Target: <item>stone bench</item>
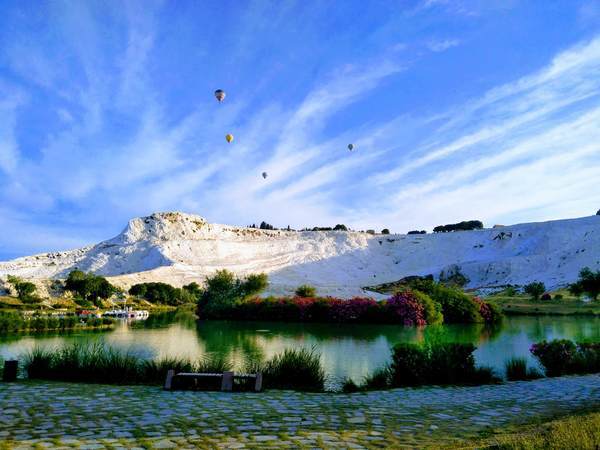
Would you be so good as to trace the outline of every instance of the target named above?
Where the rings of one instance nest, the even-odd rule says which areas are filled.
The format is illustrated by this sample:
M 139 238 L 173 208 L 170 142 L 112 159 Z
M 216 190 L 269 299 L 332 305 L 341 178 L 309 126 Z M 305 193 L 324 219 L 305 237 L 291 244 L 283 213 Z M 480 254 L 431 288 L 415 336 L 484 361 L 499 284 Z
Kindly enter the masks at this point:
M 230 392 L 234 390 L 234 381 L 250 381 L 253 385 L 253 389 L 256 393 L 262 391 L 262 373 L 248 374 L 236 374 L 232 371 L 228 371 L 221 373 L 189 373 L 183 372 L 177 373 L 173 370 L 168 370 L 164 386 L 164 390 L 170 390 L 186 388 L 205 388 L 205 390 L 218 390 L 220 385 L 220 391 Z

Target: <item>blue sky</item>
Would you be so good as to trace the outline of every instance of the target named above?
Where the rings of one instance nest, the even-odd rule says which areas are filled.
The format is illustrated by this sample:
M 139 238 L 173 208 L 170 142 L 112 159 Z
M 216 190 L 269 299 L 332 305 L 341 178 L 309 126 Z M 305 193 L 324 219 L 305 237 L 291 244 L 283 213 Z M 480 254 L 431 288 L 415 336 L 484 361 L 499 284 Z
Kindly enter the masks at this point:
M 440 1 L 191 1 L 139 2 L 83 1 L 4 1 L 0 5 L 0 259 L 93 243 L 116 235 L 132 217 L 173 209 L 198 214 L 213 222 L 243 225 L 264 220 L 279 226 L 299 227 L 344 223 L 356 229 L 389 227 L 395 233 L 463 220 L 481 219 L 488 225 L 593 215 L 600 203 L 600 1 Z M 218 105 L 212 94 L 219 87 L 229 93 L 224 103 Z M 224 135 L 233 133 L 236 141 L 227 145 Z

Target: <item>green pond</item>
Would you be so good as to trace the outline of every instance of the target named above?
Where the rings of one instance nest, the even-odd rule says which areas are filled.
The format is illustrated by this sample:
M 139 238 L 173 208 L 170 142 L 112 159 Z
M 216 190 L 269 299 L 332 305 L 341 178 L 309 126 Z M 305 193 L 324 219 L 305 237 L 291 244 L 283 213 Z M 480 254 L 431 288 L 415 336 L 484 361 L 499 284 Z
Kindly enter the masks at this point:
M 53 347 L 72 342 L 102 340 L 112 346 L 128 350 L 149 358 L 167 356 L 198 358 L 210 353 L 228 357 L 240 366 L 246 358 L 268 358 L 288 348 L 315 348 L 321 355 L 323 366 L 332 380 L 350 377 L 357 381 L 389 361 L 391 345 L 400 342 L 417 342 L 436 340 L 448 342 L 470 342 L 478 346 L 475 355 L 478 364 L 492 366 L 502 375 L 505 360 L 514 356 L 528 357 L 532 364 L 537 364 L 529 353 L 530 344 L 546 339 L 565 338 L 578 341 L 587 340 L 600 341 L 600 318 L 584 316 L 558 317 L 547 316 L 533 317 L 529 316 L 507 317 L 501 325 L 491 328 L 480 325 L 449 325 L 418 328 L 388 325 L 354 325 L 257 322 L 195 321 L 190 315 L 169 313 L 151 317 L 146 321 L 129 325 L 121 322 L 113 331 L 33 334 L 17 334 L 0 336 L 0 357 L 5 359 L 23 355 L 36 346 Z

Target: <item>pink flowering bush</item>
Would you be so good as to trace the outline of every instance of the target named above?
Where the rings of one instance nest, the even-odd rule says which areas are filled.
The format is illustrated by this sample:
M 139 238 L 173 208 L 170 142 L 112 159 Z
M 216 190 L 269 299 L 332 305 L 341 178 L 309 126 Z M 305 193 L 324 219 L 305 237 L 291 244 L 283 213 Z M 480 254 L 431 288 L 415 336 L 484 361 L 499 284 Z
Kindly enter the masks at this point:
M 389 315 L 393 322 L 401 323 L 406 326 L 422 326 L 427 324 L 425 317 L 425 312 L 424 307 L 414 294 L 410 291 L 407 290 L 396 294 L 385 302 L 385 309 Z
M 346 300 L 332 297 L 270 297 L 264 298 L 256 297 L 236 303 L 227 309 L 220 312 L 218 316 L 211 314 L 201 314 L 201 318 L 215 319 L 246 320 L 261 320 L 313 322 L 356 323 L 381 323 L 400 324 L 410 326 L 419 326 L 427 324 L 425 308 L 418 296 L 409 290 L 395 295 L 388 300 L 379 302 L 371 298 L 357 297 Z
M 491 323 L 498 322 L 502 317 L 501 311 L 499 309 L 496 305 L 485 301 L 478 297 L 474 297 L 473 302 L 477 305 L 479 309 L 479 313 L 486 323 Z

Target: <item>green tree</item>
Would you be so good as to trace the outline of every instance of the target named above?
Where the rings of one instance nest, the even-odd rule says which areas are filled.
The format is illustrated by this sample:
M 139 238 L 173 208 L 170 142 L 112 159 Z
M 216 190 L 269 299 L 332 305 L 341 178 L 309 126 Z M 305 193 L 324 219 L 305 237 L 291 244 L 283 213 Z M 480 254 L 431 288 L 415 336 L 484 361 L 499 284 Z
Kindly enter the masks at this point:
M 383 230 L 382 228 L 381 234 L 385 234 L 386 235 L 390 234 L 390 230 L 388 228 L 384 228 Z
M 30 299 L 36 291 L 36 285 L 31 282 L 24 281 L 18 277 L 13 276 L 9 275 L 7 281 L 12 284 L 17 294 L 17 297 L 21 300 L 26 300 Z
M 584 293 L 594 300 L 597 300 L 600 293 L 600 271 L 593 272 L 588 266 L 580 270 L 578 281 L 570 285 L 569 289 L 571 293 L 578 296 Z
M 117 292 L 117 288 L 110 283 L 106 278 L 90 273 L 86 273 L 77 269 L 70 272 L 65 281 L 65 289 L 68 290 L 81 297 L 85 300 L 93 302 L 97 306 L 99 306 L 101 300 L 107 299 Z
M 185 291 L 186 291 L 191 295 L 197 300 L 199 299 L 202 293 L 202 290 L 199 284 L 195 282 L 192 282 L 187 285 L 185 285 L 181 288 Z
M 266 274 L 249 275 L 245 280 L 240 280 L 230 271 L 225 269 L 216 271 L 214 275 L 205 279 L 205 288 L 200 297 L 198 310 L 201 317 L 205 315 L 217 317 L 237 302 L 242 301 L 250 296 L 256 295 L 265 289 L 268 284 L 268 279 Z
M 259 274 L 250 274 L 241 284 L 241 288 L 244 296 L 246 297 L 255 295 L 263 291 L 267 288 L 268 284 L 268 276 L 264 273 Z
M 536 281 L 526 285 L 524 288 L 524 292 L 530 295 L 533 299 L 537 301 L 540 297 L 546 290 L 545 284 L 542 282 Z

